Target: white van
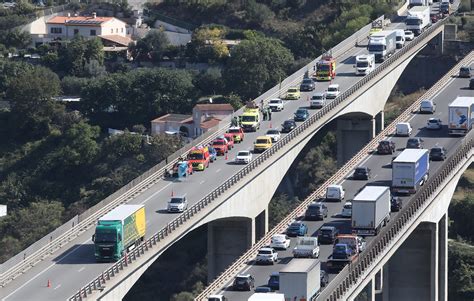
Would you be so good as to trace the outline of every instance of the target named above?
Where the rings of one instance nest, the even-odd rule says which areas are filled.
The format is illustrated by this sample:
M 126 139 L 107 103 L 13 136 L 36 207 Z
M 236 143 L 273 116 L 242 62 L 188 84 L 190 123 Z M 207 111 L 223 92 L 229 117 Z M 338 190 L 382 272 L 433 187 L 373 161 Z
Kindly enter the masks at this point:
M 396 34 L 396 48 L 398 49 L 403 47 L 405 43 L 406 40 L 405 35 L 405 31 L 402 29 L 397 29 L 395 30 Z
M 326 97 L 325 93 L 321 92 L 319 92 L 312 95 L 310 102 L 310 107 L 311 109 L 316 108 L 321 108 L 325 105 L 326 101 Z
M 329 185 L 326 190 L 326 200 L 332 200 L 341 201 L 343 200 L 345 196 L 345 192 L 343 187 L 340 185 Z
M 410 123 L 406 122 L 401 122 L 396 124 L 396 133 L 395 131 L 396 136 L 410 136 L 412 131 L 412 127 L 411 127 Z
M 426 113 L 433 114 L 436 110 L 436 105 L 432 100 L 428 99 L 421 101 L 420 106 L 419 112 L 422 113 Z

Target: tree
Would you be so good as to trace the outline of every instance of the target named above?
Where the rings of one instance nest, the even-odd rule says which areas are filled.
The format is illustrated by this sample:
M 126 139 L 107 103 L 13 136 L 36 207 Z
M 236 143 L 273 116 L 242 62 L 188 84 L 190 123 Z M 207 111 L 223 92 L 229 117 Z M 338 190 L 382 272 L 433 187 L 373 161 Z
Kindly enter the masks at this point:
M 55 104 L 54 103 L 53 97 L 58 95 L 60 91 L 60 84 L 58 76 L 54 72 L 44 67 L 38 66 L 21 74 L 9 83 L 6 95 L 10 102 L 12 114 L 15 116 L 15 126 L 27 136 L 43 135 L 48 133 Z
M 86 39 L 82 36 L 76 35 L 67 45 L 59 50 L 60 69 L 72 75 L 80 76 L 87 75 L 84 71 L 85 66 L 92 61 L 96 61 L 101 66 L 104 60 L 104 54 L 102 42 L 99 38 L 90 39 Z
M 449 229 L 449 233 L 451 238 L 455 238 L 459 236 L 471 242 L 474 242 L 474 233 L 470 230 L 474 228 L 474 221 L 472 218 L 471 214 L 474 210 L 474 194 L 470 194 L 461 200 L 453 200 L 449 208 L 449 215 L 452 220 Z
M 230 58 L 227 62 L 224 78 L 227 87 L 229 91 L 235 92 L 245 98 L 252 98 L 261 94 L 286 77 L 286 68 L 293 61 L 293 57 L 290 51 L 282 45 L 281 41 L 269 38 L 263 38 L 257 36 L 243 41 L 232 49 Z
M 139 59 L 151 60 L 157 62 L 161 60 L 164 52 L 169 44 L 169 41 L 165 33 L 159 30 L 152 30 L 143 38 L 137 41 L 136 45 L 131 44 L 131 50 L 134 58 Z

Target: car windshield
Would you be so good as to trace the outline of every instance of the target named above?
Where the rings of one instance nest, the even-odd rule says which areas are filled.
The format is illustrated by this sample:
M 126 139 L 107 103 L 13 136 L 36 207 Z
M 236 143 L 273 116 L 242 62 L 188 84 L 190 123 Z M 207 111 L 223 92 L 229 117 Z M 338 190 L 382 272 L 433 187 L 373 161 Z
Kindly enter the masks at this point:
M 213 144 L 214 145 L 225 145 L 225 142 L 222 140 L 216 140 L 218 141 L 214 141 Z
M 278 100 L 272 100 L 271 99 L 270 104 L 278 104 L 282 101 Z
M 370 51 L 368 52 L 379 52 L 384 50 L 384 45 L 369 44 L 368 50 Z
M 321 234 L 332 234 L 333 231 L 330 229 L 322 229 L 320 230 Z
M 439 148 L 433 148 L 432 150 L 431 148 L 431 153 L 440 153 L 443 151 Z
M 296 93 L 298 90 L 294 88 L 290 89 L 288 89 L 288 92 L 291 93 Z
M 183 203 L 185 201 L 181 198 L 172 198 L 170 201 L 170 203 L 177 204 Z
M 275 275 L 271 275 L 273 276 L 270 276 L 269 282 L 276 283 L 280 282 L 279 281 L 279 276 Z
M 294 123 L 290 121 L 285 121 L 284 123 L 284 127 L 285 126 L 289 127 L 294 125 Z
M 244 277 L 237 277 L 236 279 L 236 283 L 241 284 L 242 284 L 246 283 L 248 278 Z
M 236 133 L 240 133 L 240 130 L 238 129 L 230 129 L 229 128 L 228 133 L 233 133 L 231 134 Z
M 338 90 L 338 88 L 336 87 L 328 87 L 328 91 L 331 92 L 337 92 Z
M 313 83 L 312 79 L 305 79 L 301 82 L 304 84 L 309 84 Z
M 316 206 L 309 206 L 307 210 L 310 212 L 316 212 L 316 213 L 320 211 L 321 209 L 322 208 L 318 205 Z
M 469 72 L 470 70 L 470 68 L 466 67 L 462 67 L 461 66 L 460 71 L 465 72 Z
M 298 110 L 297 109 L 296 114 L 301 115 L 305 114 L 307 112 L 304 110 Z
M 402 41 L 402 37 L 401 36 L 397 36 L 396 39 L 396 41 Z
M 357 62 L 356 66 L 360 68 L 363 67 L 361 68 L 365 67 L 368 67 L 368 61 L 360 61 L 358 62 Z
M 256 116 L 242 116 L 241 119 L 242 122 L 255 122 L 256 120 Z
M 201 153 L 190 153 L 188 156 L 189 159 L 192 160 L 200 160 L 204 158 L 204 155 Z
M 355 171 L 357 173 L 366 173 L 366 169 L 364 168 L 356 168 Z
M 316 95 L 313 95 L 312 98 L 314 100 L 319 100 L 323 99 L 323 95 L 318 95 L 320 94 Z
M 115 232 L 98 232 L 100 231 L 96 232 L 94 241 L 96 242 L 103 243 L 107 243 L 116 242 L 117 240 L 117 236 Z
M 258 144 L 265 144 L 269 143 L 269 140 L 265 139 L 257 139 L 256 142 Z
M 289 228 L 289 229 L 294 230 L 296 230 L 300 228 L 300 224 L 291 224 Z
M 343 208 L 346 209 L 351 209 L 352 208 L 352 204 L 345 204 Z
M 240 151 L 237 156 L 249 156 L 250 152 L 248 151 Z
M 279 133 L 279 131 L 275 130 L 269 130 L 268 129 L 267 134 L 272 135 L 278 135 Z
M 411 36 L 412 34 L 412 32 L 410 31 L 405 31 L 405 35 L 407 36 Z
M 408 143 L 413 144 L 417 144 L 419 142 L 418 139 L 414 138 L 410 138 L 409 140 L 408 138 Z
M 259 251 L 258 253 L 262 255 L 270 255 L 273 253 L 269 250 L 259 250 Z
M 337 252 L 344 252 L 346 251 L 346 247 L 343 245 L 337 245 L 334 247 L 334 251 Z
M 427 122 L 431 123 L 435 123 L 436 125 L 439 121 L 435 119 L 431 119 Z
M 412 18 L 408 18 L 410 19 L 406 19 L 406 25 L 419 25 L 421 24 L 421 20 L 420 19 Z
M 317 69 L 321 71 L 329 71 L 330 67 L 329 64 L 318 64 Z
M 272 237 L 272 242 L 282 242 L 284 241 L 284 237 L 282 236 L 278 236 L 276 237 Z

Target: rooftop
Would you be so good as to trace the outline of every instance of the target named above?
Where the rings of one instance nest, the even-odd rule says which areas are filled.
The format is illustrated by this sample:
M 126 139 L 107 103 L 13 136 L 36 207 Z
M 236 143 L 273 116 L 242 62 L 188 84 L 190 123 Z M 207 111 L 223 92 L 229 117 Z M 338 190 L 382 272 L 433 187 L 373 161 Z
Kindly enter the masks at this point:
M 195 108 L 201 111 L 214 111 L 212 110 L 219 111 L 232 111 L 234 110 L 231 104 L 197 104 L 196 103 Z
M 113 19 L 115 18 L 111 17 L 104 17 L 84 16 L 55 16 L 48 20 L 46 24 L 57 24 L 78 25 L 100 25 Z
M 151 121 L 152 123 L 155 122 L 173 122 L 186 123 L 193 120 L 191 115 L 177 114 L 166 114 Z
M 218 125 L 221 120 L 217 118 L 209 118 L 202 122 L 201 121 L 200 128 L 207 129 L 211 128 L 217 125 Z
M 128 46 L 132 41 L 133 40 L 128 37 L 126 37 L 118 35 L 101 35 L 100 38 L 110 42 L 124 46 Z

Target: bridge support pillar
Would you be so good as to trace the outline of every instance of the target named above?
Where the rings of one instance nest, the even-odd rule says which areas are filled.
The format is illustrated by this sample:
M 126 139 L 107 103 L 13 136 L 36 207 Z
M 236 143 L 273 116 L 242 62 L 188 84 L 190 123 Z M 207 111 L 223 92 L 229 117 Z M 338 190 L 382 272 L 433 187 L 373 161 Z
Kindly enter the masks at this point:
M 208 281 L 213 280 L 219 273 L 223 271 L 231 264 L 253 244 L 255 243 L 255 218 L 226 218 L 208 223 Z
M 337 160 L 338 166 L 342 166 L 346 162 L 362 148 L 372 139 L 375 137 L 376 131 L 376 120 L 372 118 L 365 119 L 361 118 L 346 118 L 348 119 L 338 118 L 337 121 Z
M 439 275 L 438 284 L 438 291 L 439 301 L 448 301 L 448 244 L 447 240 L 448 236 L 448 214 L 446 213 L 440 220 L 438 224 L 438 236 L 439 244 L 438 242 L 439 250 L 439 266 L 438 277 Z
M 384 296 L 388 295 L 388 299 L 383 300 L 404 300 L 408 301 L 423 300 L 438 300 L 438 223 L 421 223 L 410 236 L 395 253 L 389 261 L 388 274 L 388 280 L 389 286 L 393 288 Z
M 382 109 L 382 111 L 378 113 L 375 117 L 376 133 L 377 134 L 384 130 L 384 112 Z
M 261 239 L 268 231 L 268 217 L 269 219 L 268 212 L 268 208 L 264 210 L 255 218 L 255 241 L 257 241 Z

